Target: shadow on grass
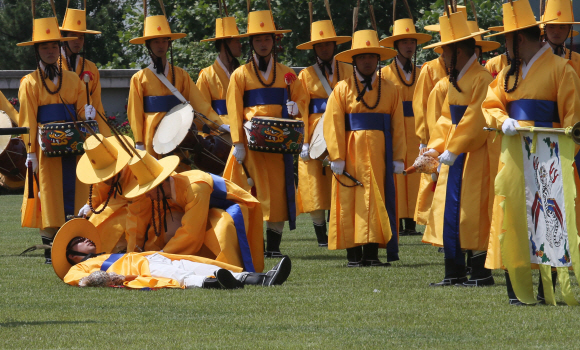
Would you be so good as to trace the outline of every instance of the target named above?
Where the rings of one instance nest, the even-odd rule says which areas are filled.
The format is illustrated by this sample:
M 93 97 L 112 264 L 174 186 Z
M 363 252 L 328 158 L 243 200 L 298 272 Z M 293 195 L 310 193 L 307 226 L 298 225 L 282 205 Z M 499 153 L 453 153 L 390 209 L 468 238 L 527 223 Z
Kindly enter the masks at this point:
M 84 324 L 99 323 L 95 321 L 9 321 L 0 323 L 0 328 L 4 327 L 9 328 L 13 328 L 23 326 L 35 326 L 52 325 L 69 324 L 73 325 L 80 324 Z
M 297 260 L 346 260 L 346 253 L 345 256 L 325 255 L 313 255 L 298 257 L 294 258 Z

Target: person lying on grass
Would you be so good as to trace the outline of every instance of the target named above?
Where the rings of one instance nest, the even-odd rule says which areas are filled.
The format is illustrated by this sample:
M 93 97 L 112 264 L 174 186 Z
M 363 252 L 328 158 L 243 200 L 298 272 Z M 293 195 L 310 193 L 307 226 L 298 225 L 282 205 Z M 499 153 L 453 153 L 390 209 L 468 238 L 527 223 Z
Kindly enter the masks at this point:
M 99 253 L 101 244 L 98 232 L 92 223 L 84 219 L 73 219 L 65 224 L 56 235 L 52 248 L 53 267 L 57 275 L 67 284 L 82 287 L 104 287 L 117 285 L 135 289 L 152 288 L 197 288 L 232 289 L 241 288 L 245 285 L 254 285 L 271 286 L 283 284 L 291 273 L 291 262 L 286 255 L 276 266 L 266 273 L 243 272 L 242 268 L 210 259 L 191 255 L 180 255 L 154 251 L 141 253 L 109 254 Z

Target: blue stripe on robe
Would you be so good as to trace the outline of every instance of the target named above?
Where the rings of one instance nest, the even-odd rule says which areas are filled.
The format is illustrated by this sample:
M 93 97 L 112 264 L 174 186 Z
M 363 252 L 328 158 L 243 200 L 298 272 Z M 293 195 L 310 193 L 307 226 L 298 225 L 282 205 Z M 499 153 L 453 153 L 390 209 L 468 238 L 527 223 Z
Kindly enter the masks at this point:
M 414 117 L 413 107 L 412 105 L 412 101 L 404 101 L 402 102 L 403 106 L 403 109 L 404 117 Z
M 145 113 L 168 112 L 174 107 L 180 104 L 182 102 L 174 95 L 169 95 L 165 96 L 146 96 L 143 98 L 144 110 Z
M 111 254 L 103 263 L 100 270 L 106 272 L 110 267 L 113 264 L 117 261 L 123 256 L 126 254 L 118 253 L 116 254 Z
M 328 98 L 314 98 L 310 100 L 309 109 L 309 113 L 311 114 L 324 113 L 326 109 L 327 102 Z
M 508 102 L 507 109 L 509 117 L 516 120 L 535 121 L 535 126 L 542 127 L 553 127 L 553 123 L 560 123 L 557 103 L 554 101 L 526 99 L 522 99 Z
M 212 100 L 211 103 L 213 110 L 219 115 L 226 115 L 228 114 L 226 100 L 224 99 L 220 99 L 222 100 Z

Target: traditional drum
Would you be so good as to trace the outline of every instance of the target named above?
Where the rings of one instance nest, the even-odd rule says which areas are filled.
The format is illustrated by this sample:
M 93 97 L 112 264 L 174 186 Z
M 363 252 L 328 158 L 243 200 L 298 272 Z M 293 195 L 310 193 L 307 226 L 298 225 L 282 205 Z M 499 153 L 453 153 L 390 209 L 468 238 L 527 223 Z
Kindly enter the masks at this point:
M 82 155 L 84 151 L 83 145 L 85 137 L 90 132 L 85 128 L 84 123 L 91 127 L 95 134 L 99 132 L 97 121 L 93 120 L 84 122 L 78 121 L 74 122 L 48 123 L 39 127 L 39 131 L 40 145 L 44 155 L 48 157 L 61 157 L 67 155 Z
M 249 131 L 248 144 L 248 148 L 253 151 L 272 153 L 281 153 L 298 154 L 301 152 L 304 139 L 304 123 L 300 120 L 285 119 L 281 118 L 257 117 L 251 118 L 251 126 Z
M 0 149 L 0 172 L 5 178 L 5 183 L 9 188 L 11 183 L 16 185 L 13 187 L 21 187 L 18 185 L 23 185 L 26 175 L 26 168 L 25 163 L 27 154 L 25 145 L 21 138 L 11 138 L 9 143 L 4 149 Z
M 309 155 L 311 159 L 316 159 L 322 161 L 328 156 L 327 145 L 324 136 L 323 129 L 324 113 L 318 121 L 314 129 L 311 139 L 309 150 Z

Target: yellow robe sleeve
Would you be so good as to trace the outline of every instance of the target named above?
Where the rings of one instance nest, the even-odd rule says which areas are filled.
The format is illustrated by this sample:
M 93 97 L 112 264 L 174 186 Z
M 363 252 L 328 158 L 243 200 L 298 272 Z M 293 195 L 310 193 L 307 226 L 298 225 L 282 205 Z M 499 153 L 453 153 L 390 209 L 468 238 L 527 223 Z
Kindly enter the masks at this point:
M 309 108 L 310 103 L 310 95 L 308 92 L 308 87 L 309 83 L 308 80 L 309 76 L 306 73 L 306 69 L 303 69 L 298 76 L 298 80 L 299 80 L 305 93 L 304 101 Z M 306 113 L 302 113 L 302 119 L 304 123 L 304 143 L 310 143 L 310 136 L 311 132 L 309 129 L 309 109 Z
M 197 80 L 196 85 L 198 88 L 203 98 L 211 103 L 212 99 L 212 98 L 209 86 L 210 84 L 208 78 L 208 74 L 205 69 L 202 69 Z
M 19 90 L 20 111 L 18 125 L 21 127 L 28 127 L 30 130 L 29 134 L 22 135 L 23 140 L 27 146 L 27 152 L 30 153 L 36 152 L 38 136 L 37 120 L 38 104 L 39 98 L 36 94 L 34 87 L 33 88 L 34 82 L 30 75 L 29 75 L 22 78 Z
M 230 131 L 233 143 L 244 143 L 244 133 L 243 129 L 244 119 L 244 110 L 243 97 L 245 89 L 244 67 L 238 67 L 231 76 L 226 96 L 226 101 L 228 113 L 228 117 L 230 124 Z
M 290 100 L 296 103 L 298 107 L 299 114 L 293 117 L 298 120 L 303 120 L 305 125 L 305 136 L 308 130 L 309 106 L 310 100 L 309 95 L 301 82 L 297 78 L 290 86 Z M 283 105 L 282 108 L 287 109 L 286 105 Z M 291 116 L 288 117 L 292 118 Z
M 201 113 L 209 119 L 215 124 L 211 125 L 211 122 L 209 126 L 213 129 L 217 126 L 222 125 L 223 121 L 219 118 L 218 114 L 214 111 L 211 105 L 211 96 L 208 100 L 203 96 L 199 89 L 193 82 L 190 76 L 183 70 L 184 74 L 183 78 L 188 82 L 184 84 L 189 92 L 188 99 L 193 108 L 197 111 Z
M 431 66 L 426 66 L 425 68 L 421 69 L 415 88 L 413 96 L 413 110 L 415 118 L 415 128 L 416 134 L 422 144 L 427 144 L 430 138 L 428 126 L 426 120 L 426 107 L 431 92 L 435 86 L 431 74 Z
M 447 97 L 448 85 L 448 79 L 446 78 L 439 81 L 429 96 L 427 118 L 434 121 L 432 127 L 430 127 L 430 138 L 428 142 L 428 148 L 434 149 L 440 153 L 444 152 L 448 136 L 452 127 L 451 115 Z
M 145 143 L 144 127 L 145 121 L 145 116 L 143 104 L 143 90 L 139 79 L 140 73 L 138 72 L 131 78 L 129 95 L 128 100 L 127 112 L 129 123 L 133 132 L 135 142 Z
M 580 102 L 578 93 L 580 92 L 580 80 L 569 60 L 559 84 L 557 98 L 558 111 L 560 116 L 562 127 L 566 128 L 572 126 L 577 122 L 580 121 Z
M 327 145 L 330 160 L 334 161 L 338 159 L 342 160 L 346 160 L 345 113 L 347 92 L 345 91 L 348 85 L 343 81 L 336 85 L 331 95 L 328 100 L 325 115 L 323 128 L 324 135 Z
M 449 85 L 448 78 L 445 78 L 440 80 L 430 94 L 427 104 L 427 108 L 425 118 L 428 130 L 428 134 L 435 128 L 438 120 L 442 113 L 443 106 L 446 99 Z M 447 104 L 447 113 L 449 113 L 449 109 Z M 426 141 L 429 143 L 429 140 Z
M 396 93 L 397 97 L 393 100 L 395 105 L 391 108 L 391 132 L 392 138 L 393 160 L 396 161 L 402 161 L 406 158 L 407 148 L 406 136 L 404 130 L 405 130 L 403 106 L 402 102 L 403 100 L 401 88 L 397 86 Z
M 91 199 L 93 208 L 96 210 L 100 205 L 106 201 L 107 197 L 109 191 L 111 186 L 107 185 L 105 182 L 101 182 L 92 186 L 92 194 Z M 88 200 L 87 199 L 87 204 L 89 204 Z

